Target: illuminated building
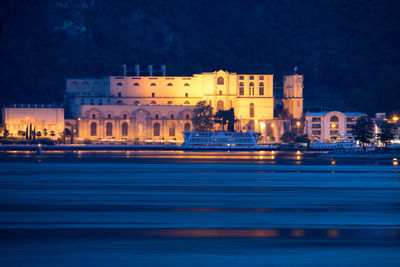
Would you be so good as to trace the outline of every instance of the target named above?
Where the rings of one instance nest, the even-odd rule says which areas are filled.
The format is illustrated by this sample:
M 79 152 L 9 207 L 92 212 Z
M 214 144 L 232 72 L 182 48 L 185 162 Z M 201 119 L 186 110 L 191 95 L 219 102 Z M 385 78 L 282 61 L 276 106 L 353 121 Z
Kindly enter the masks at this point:
M 306 122 L 305 129 L 306 133 L 311 137 L 323 140 L 330 139 L 337 139 L 339 136 L 339 134 L 352 134 L 352 126 L 359 117 L 363 116 L 367 116 L 367 114 L 355 112 L 347 112 L 331 111 L 329 112 L 306 112 L 305 116 Z
M 151 64 L 147 76 L 141 76 L 137 68 L 135 76 L 109 76 L 97 79 L 66 79 L 66 103 L 70 117 L 77 120 L 75 128 L 78 129 L 78 138 L 100 139 L 160 140 L 167 140 L 172 139 L 183 140 L 182 131 L 194 129 L 191 122 L 193 108 L 197 102 L 204 100 L 213 107 L 215 111 L 234 108 L 237 122 L 235 127 L 237 131 L 260 131 L 265 141 L 279 140 L 283 132 L 283 121 L 274 119 L 274 108 L 273 75 L 259 74 L 240 74 L 223 71 L 208 72 L 189 76 L 152 76 L 153 72 Z M 283 102 L 285 108 L 296 118 L 301 117 L 303 107 L 302 88 L 302 75 L 285 76 L 284 88 L 285 98 Z

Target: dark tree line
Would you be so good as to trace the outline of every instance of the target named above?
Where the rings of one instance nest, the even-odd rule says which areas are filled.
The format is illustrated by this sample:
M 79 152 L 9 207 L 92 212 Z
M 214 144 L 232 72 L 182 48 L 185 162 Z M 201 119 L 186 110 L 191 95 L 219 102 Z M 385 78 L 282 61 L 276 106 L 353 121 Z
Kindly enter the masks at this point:
M 322 1 L 316 0 L 228 1 L 138 0 L 134 1 L 116 0 L 41 0 L 5 0 L 0 2 L 0 21 L 1 25 L 0 44 L 0 99 L 2 103 L 25 102 L 62 102 L 66 77 L 94 75 L 118 75 L 122 73 L 121 64 L 167 64 L 167 72 L 172 75 L 184 75 L 220 69 L 242 73 L 270 73 L 275 75 L 275 86 L 281 86 L 281 76 L 292 72 L 294 66 L 298 66 L 298 71 L 305 76 L 305 110 L 357 110 L 367 112 L 400 110 L 400 15 L 400 2 L 392 0 L 384 1 L 351 0 Z

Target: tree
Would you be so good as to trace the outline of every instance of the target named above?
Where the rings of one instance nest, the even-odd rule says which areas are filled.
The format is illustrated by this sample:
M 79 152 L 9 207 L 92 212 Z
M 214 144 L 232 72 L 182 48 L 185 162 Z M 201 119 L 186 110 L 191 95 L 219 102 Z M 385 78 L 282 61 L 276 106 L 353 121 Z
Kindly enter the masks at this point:
M 357 119 L 355 124 L 352 127 L 352 133 L 355 139 L 362 143 L 362 144 L 365 149 L 365 144 L 366 144 L 370 143 L 370 139 L 373 137 L 373 133 L 374 127 L 373 122 L 368 118 L 363 116 Z
M 294 141 L 296 137 L 296 133 L 294 132 L 285 132 L 281 137 L 281 141 L 288 143 L 292 142 Z
M 235 118 L 234 109 L 232 108 L 228 110 L 220 110 L 215 114 L 214 118 L 214 122 L 220 124 L 222 127 L 223 131 L 225 131 L 225 125 L 228 125 L 228 131 L 234 131 L 234 125 L 236 121 Z
M 308 143 L 306 144 L 310 143 L 310 140 L 307 134 L 302 134 L 304 135 L 296 136 L 294 141 L 297 143 Z
M 385 147 L 387 147 L 387 144 L 391 142 L 390 141 L 394 139 L 395 135 L 396 127 L 394 124 L 390 123 L 389 123 L 385 121 L 379 128 L 380 128 L 380 133 L 378 134 L 378 138 L 381 142 L 385 144 Z
M 213 108 L 209 105 L 208 105 L 206 101 L 199 101 L 196 105 L 193 111 L 194 115 L 192 120 L 194 129 L 196 131 L 205 132 L 210 131 L 214 128 L 213 121 Z

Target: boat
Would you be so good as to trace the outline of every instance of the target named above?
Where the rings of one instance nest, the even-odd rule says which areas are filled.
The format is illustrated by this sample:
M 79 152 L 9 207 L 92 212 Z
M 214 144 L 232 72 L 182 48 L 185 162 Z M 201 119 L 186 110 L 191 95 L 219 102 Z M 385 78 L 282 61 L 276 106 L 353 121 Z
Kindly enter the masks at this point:
M 183 149 L 206 150 L 253 150 L 276 149 L 278 146 L 260 146 L 257 141 L 258 137 L 260 136 L 260 132 L 237 132 L 217 131 L 207 132 L 187 131 L 183 132 L 185 141 L 182 146 Z

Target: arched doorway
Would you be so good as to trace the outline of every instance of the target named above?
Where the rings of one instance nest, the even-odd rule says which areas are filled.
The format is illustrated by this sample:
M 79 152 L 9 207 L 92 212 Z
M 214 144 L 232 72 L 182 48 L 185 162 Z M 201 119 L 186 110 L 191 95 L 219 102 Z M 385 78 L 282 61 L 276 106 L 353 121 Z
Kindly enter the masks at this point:
M 184 131 L 189 132 L 191 127 L 190 123 L 185 123 L 184 126 Z
M 175 123 L 173 122 L 172 121 L 169 125 L 169 136 L 175 136 Z
M 96 136 L 97 134 L 97 124 L 94 122 L 92 122 L 90 126 L 90 135 L 92 136 Z
M 160 136 L 160 123 L 156 122 L 155 124 L 154 122 L 153 129 L 153 135 L 156 137 Z
M 122 122 L 122 128 L 121 126 L 122 130 L 122 136 L 128 136 L 128 125 L 125 121 L 123 124 Z
M 106 136 L 110 136 L 114 135 L 112 133 L 113 130 L 112 127 L 112 123 L 110 122 L 109 121 L 106 125 Z
M 221 100 L 220 99 L 217 103 L 217 111 L 222 110 L 224 110 L 224 102 Z

